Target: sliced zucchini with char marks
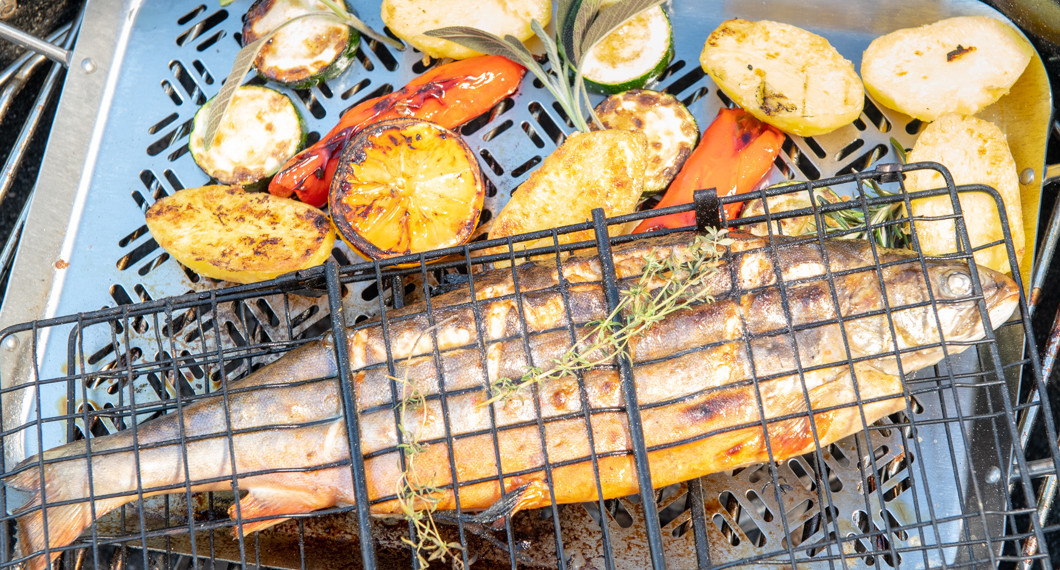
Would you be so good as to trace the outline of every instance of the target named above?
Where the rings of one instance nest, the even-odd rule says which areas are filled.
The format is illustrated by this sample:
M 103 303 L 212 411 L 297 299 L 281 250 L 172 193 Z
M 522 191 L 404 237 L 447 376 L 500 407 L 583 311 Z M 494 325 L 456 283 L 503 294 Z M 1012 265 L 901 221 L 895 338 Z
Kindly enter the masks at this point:
M 271 176 L 303 147 L 305 141 L 306 130 L 300 114 L 287 96 L 268 88 L 257 86 L 243 86 L 236 91 L 221 123 L 216 130 L 212 144 L 206 149 L 204 136 L 208 114 L 214 99 L 207 101 L 195 115 L 188 147 L 196 163 L 211 177 L 223 184 L 249 185 Z
M 203 276 L 241 283 L 250 283 L 270 279 L 286 273 L 319 265 L 329 258 L 335 239 L 334 232 L 326 215 L 317 209 L 292 199 L 275 197 L 267 193 L 249 193 L 236 186 L 213 185 L 182 190 L 156 201 L 146 213 L 146 224 L 156 242 L 179 262 Z
M 667 188 L 691 153 L 699 138 L 698 126 L 693 116 L 683 104 L 670 94 L 647 90 L 631 90 L 608 97 L 594 109 L 604 128 L 643 132 L 647 139 L 647 161 L 644 188 L 644 192 L 660 192 Z M 592 128 L 597 129 L 594 121 Z
M 581 71 L 589 88 L 602 93 L 612 94 L 643 87 L 650 81 L 658 77 L 668 66 L 674 54 L 671 24 L 662 6 L 656 6 L 637 15 L 596 43 L 585 56 L 581 65 Z M 571 12 L 577 14 L 577 6 Z
M 360 33 L 341 23 L 323 18 L 306 18 L 285 26 L 278 32 L 261 48 L 254 62 L 256 70 L 267 79 L 297 88 L 306 88 L 335 77 L 345 70 L 353 59 L 360 40 Z M 248 45 L 285 22 L 300 15 L 316 12 L 332 13 L 325 4 L 316 0 L 257 0 L 246 13 L 242 33 L 243 45 Z

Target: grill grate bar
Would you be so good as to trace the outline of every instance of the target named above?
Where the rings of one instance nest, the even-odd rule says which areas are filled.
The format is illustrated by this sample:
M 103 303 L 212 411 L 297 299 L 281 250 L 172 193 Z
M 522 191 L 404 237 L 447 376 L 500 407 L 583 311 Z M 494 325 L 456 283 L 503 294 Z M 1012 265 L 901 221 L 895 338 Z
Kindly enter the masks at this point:
M 624 351 L 615 357 L 618 364 L 636 472 L 642 505 L 646 514 L 646 530 L 652 567 L 656 569 L 666 568 L 663 551 L 662 534 L 647 455 L 643 424 L 641 416 L 631 362 L 628 353 Z M 602 284 L 606 305 L 607 314 L 614 314 L 619 304 L 619 296 L 607 222 L 602 209 L 597 208 L 592 211 L 592 218 L 601 268 Z M 616 320 L 622 325 L 622 317 L 616 314 Z
M 427 331 L 432 345 L 432 357 L 435 374 L 438 380 L 439 392 L 439 401 L 442 414 L 444 430 L 444 442 L 449 450 L 455 450 L 456 447 L 451 427 L 451 417 L 449 407 L 449 393 L 446 382 L 446 375 L 441 360 L 441 353 L 438 342 L 437 327 L 443 325 L 437 321 L 429 292 L 425 291 L 424 295 L 428 327 Z M 460 487 L 455 483 L 458 477 L 455 453 L 451 451 L 448 455 L 448 466 L 453 482 L 452 488 L 454 494 L 457 530 L 461 544 L 466 544 L 467 540 L 462 507 L 460 499 Z M 427 267 L 422 255 L 419 260 L 419 265 L 424 288 L 426 288 L 428 282 Z M 469 566 L 468 558 L 466 549 L 461 549 L 460 555 L 465 568 Z M 385 341 L 389 344 L 391 340 L 384 337 Z
M 588 392 L 586 385 L 584 372 L 579 370 L 576 374 L 578 384 L 579 398 L 583 414 L 590 454 L 591 463 L 594 473 L 599 473 L 599 459 L 596 449 L 595 437 L 593 433 Z M 600 480 L 596 478 L 594 482 L 598 498 L 597 503 L 601 519 L 599 525 L 601 533 L 601 541 L 604 554 L 604 562 L 606 570 L 614 570 L 614 555 L 610 527 L 605 517 L 607 510 L 603 496 L 603 492 Z M 571 308 L 571 303 L 568 280 L 561 269 L 558 273 L 558 288 L 562 297 L 569 342 L 574 346 L 577 341 L 577 334 L 574 327 L 574 319 Z M 557 267 L 562 267 L 560 253 L 557 248 L 555 255 L 555 262 Z M 553 230 L 553 246 L 559 246 L 559 233 Z
M 362 458 L 361 445 L 361 433 L 354 390 L 352 386 L 354 381 L 350 369 L 349 347 L 345 332 L 346 322 L 337 267 L 333 260 L 325 263 L 325 271 L 332 325 L 332 338 L 337 368 L 337 381 L 342 397 L 342 407 L 351 458 Z M 365 465 L 363 459 L 350 461 L 352 478 L 358 514 L 358 531 L 360 539 L 362 562 L 366 568 L 376 568 L 375 548 L 371 530 L 369 509 L 363 507 L 370 504 L 366 480 Z
M 486 333 L 483 318 L 481 305 L 479 301 L 479 293 L 476 289 L 475 272 L 468 272 L 468 284 L 471 300 L 471 309 L 473 314 L 477 339 L 476 346 L 481 363 L 480 370 L 483 378 L 489 378 L 487 348 L 485 344 Z M 496 410 L 491 406 L 488 410 L 493 459 L 498 466 L 502 464 L 496 414 Z M 517 568 L 515 540 L 510 518 L 506 517 L 504 528 L 506 536 L 506 547 L 508 551 L 508 561 L 511 568 Z M 503 495 L 505 487 L 503 473 L 498 469 L 496 478 Z M 472 260 L 469 249 L 465 249 L 464 259 L 468 267 L 472 267 Z
M 530 387 L 535 414 L 534 419 L 540 439 L 541 449 L 544 465 L 545 479 L 549 493 L 551 514 L 554 522 L 554 527 L 556 566 L 559 570 L 565 570 L 567 566 L 567 559 L 564 546 L 564 540 L 559 523 L 559 507 L 556 502 L 555 483 L 553 475 L 553 465 L 549 458 L 545 428 L 542 417 L 539 393 L 539 386 L 533 382 Z M 537 366 L 529 343 L 530 333 L 521 292 L 522 291 L 511 237 L 508 238 L 509 265 L 513 287 L 513 294 L 518 317 L 518 324 L 521 334 L 521 345 L 527 364 L 532 367 Z M 503 466 L 498 463 L 497 468 L 498 472 L 503 472 Z M 488 375 L 485 380 L 489 381 Z

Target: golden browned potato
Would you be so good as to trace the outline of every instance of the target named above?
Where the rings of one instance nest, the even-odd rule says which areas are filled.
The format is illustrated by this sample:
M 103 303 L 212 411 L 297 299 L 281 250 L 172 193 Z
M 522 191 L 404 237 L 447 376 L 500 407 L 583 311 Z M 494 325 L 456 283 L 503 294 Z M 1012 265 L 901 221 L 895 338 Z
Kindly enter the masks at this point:
M 825 38 L 791 25 L 776 22 L 733 19 L 723 23 L 708 36 L 700 58 L 701 66 L 730 98 L 757 118 L 788 133 L 804 136 L 812 136 L 827 133 L 852 122 L 860 115 L 864 102 L 864 89 L 852 63 L 844 58 Z
M 1025 241 L 1017 170 L 1004 134 L 992 123 L 973 117 L 950 114 L 939 118 L 922 132 L 909 155 L 909 162 L 930 161 L 939 162 L 949 170 L 956 185 L 984 184 L 997 189 L 1003 200 L 1017 261 L 1022 259 Z M 1003 239 L 1003 233 L 996 204 L 986 193 L 960 193 L 959 200 L 972 247 Z M 954 220 L 930 221 L 915 219 L 916 230 L 921 250 L 929 256 L 957 251 Z M 911 201 L 912 215 L 922 217 L 953 215 L 952 202 L 948 195 Z M 1011 272 L 1004 244 L 975 252 L 975 263 L 1002 272 Z M 946 187 L 942 176 L 932 171 L 910 172 L 905 189 L 912 191 Z
M 583 222 L 590 219 L 592 208 L 602 208 L 609 217 L 633 212 L 644 188 L 647 141 L 644 133 L 621 130 L 603 130 L 571 134 L 514 193 L 509 201 L 495 219 L 489 232 L 489 238 L 493 239 Z M 592 239 L 592 230 L 560 235 L 560 244 Z M 522 242 L 515 244 L 517 250 L 551 245 L 553 240 L 549 238 L 532 242 Z
M 385 24 L 395 35 L 431 57 L 442 58 L 464 59 L 482 54 L 450 41 L 424 35 L 427 31 L 450 26 L 467 26 L 484 30 L 502 38 L 508 34 L 525 41 L 532 37 L 531 21 L 536 19 L 544 28 L 550 20 L 552 13 L 551 0 L 523 0 L 516 2 L 501 0 L 382 0 L 381 15 Z
M 262 281 L 290 272 L 319 265 L 329 257 L 336 236 L 326 215 L 317 209 L 297 201 L 273 196 L 267 193 L 248 193 L 236 186 L 213 185 L 183 190 L 155 202 L 146 214 L 146 223 L 153 237 L 163 249 L 187 267 L 204 276 L 242 283 Z
M 872 42 L 863 54 L 861 72 L 867 92 L 879 103 L 923 121 L 933 121 L 945 113 L 973 114 L 996 101 L 1007 92 L 1020 76 L 1034 54 L 1033 47 L 1013 28 L 995 19 L 984 16 L 950 18 L 916 28 L 901 29 L 878 38 Z

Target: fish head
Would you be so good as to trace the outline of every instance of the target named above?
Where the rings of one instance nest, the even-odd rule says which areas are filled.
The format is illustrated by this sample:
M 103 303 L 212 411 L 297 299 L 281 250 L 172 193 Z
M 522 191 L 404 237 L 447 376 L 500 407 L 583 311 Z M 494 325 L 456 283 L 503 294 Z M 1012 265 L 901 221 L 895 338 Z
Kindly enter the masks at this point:
M 948 354 L 958 353 L 985 336 L 979 293 L 968 262 L 927 261 L 925 274 L 917 263 L 899 267 L 893 277 L 887 280 L 888 299 L 891 307 L 900 307 L 892 312 L 895 338 L 902 353 L 902 370 L 907 373 L 937 363 Z M 995 329 L 1009 319 L 1019 302 L 1019 290 L 1015 281 L 1007 275 L 977 265 L 976 270 L 990 326 Z M 913 277 L 911 273 L 918 273 L 920 277 Z

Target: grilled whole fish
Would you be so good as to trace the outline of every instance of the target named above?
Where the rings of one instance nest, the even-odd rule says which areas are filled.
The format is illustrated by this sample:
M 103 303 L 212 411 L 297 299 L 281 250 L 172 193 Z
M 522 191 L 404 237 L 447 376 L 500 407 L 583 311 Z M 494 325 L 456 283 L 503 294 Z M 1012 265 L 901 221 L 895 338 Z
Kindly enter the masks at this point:
M 982 291 L 974 291 L 968 262 L 921 261 L 911 252 L 876 249 L 860 241 L 769 239 L 733 233 L 713 272 L 694 287 L 714 297 L 671 314 L 632 339 L 628 345 L 653 484 L 659 487 L 726 469 L 800 455 L 854 433 L 882 417 L 906 407 L 901 378 L 960 351 L 984 335 L 979 298 L 995 327 L 1009 318 L 1019 299 L 1016 284 L 1007 276 L 978 267 Z M 627 495 L 638 491 L 621 380 L 616 365 L 595 366 L 581 374 L 555 377 L 488 404 L 490 384 L 501 378 L 519 378 L 531 366 L 545 368 L 583 339 L 589 323 L 607 317 L 598 257 L 585 255 L 554 264 L 532 264 L 473 276 L 472 285 L 387 314 L 386 320 L 349 327 L 346 333 L 371 513 L 401 513 L 401 481 L 432 490 L 430 497 L 414 497 L 415 507 L 480 511 L 504 499 L 506 513 L 549 505 Z M 98 517 L 140 496 L 232 489 L 233 468 L 244 496 L 231 510 L 244 534 L 275 525 L 287 515 L 355 503 L 334 346 L 326 339 L 309 343 L 227 387 L 227 407 L 218 395 L 199 399 L 166 416 L 111 435 L 73 442 L 29 458 L 4 477 L 7 484 L 34 494 L 19 511 L 18 545 L 30 568 L 44 568 L 48 557 L 36 554 L 70 544 Z M 613 257 L 621 291 L 634 286 L 649 263 L 691 259 L 693 234 L 681 233 L 614 246 Z M 421 446 L 412 470 L 405 462 L 409 442 Z M 554 496 L 550 496 L 545 464 L 550 467 Z

